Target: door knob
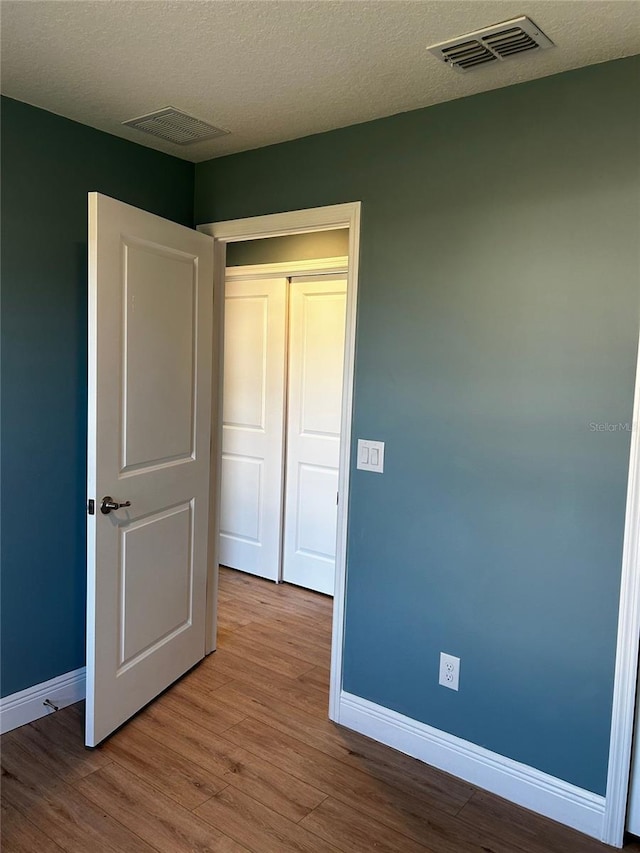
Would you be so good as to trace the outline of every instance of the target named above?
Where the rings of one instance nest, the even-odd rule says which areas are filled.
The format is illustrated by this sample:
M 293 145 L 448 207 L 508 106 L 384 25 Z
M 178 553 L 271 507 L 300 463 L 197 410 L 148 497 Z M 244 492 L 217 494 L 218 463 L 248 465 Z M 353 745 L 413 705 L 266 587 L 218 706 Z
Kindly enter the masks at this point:
M 123 507 L 127 507 L 131 506 L 131 501 L 119 502 L 115 501 L 111 496 L 106 496 L 102 498 L 100 509 L 103 514 L 109 514 L 112 510 L 116 510 Z

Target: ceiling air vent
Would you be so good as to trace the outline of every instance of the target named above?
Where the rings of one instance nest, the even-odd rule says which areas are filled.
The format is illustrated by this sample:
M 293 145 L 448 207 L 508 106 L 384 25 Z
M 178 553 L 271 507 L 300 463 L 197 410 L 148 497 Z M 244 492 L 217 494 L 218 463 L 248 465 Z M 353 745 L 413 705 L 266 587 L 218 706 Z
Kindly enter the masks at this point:
M 228 134 L 229 132 L 189 115 L 170 106 L 160 110 L 129 120 L 122 122 L 122 124 L 157 137 L 163 140 L 180 145 L 186 145 Z
M 456 70 L 464 72 L 485 64 L 506 59 L 525 52 L 553 47 L 553 43 L 528 17 L 522 16 L 450 40 L 429 46 L 427 50 Z

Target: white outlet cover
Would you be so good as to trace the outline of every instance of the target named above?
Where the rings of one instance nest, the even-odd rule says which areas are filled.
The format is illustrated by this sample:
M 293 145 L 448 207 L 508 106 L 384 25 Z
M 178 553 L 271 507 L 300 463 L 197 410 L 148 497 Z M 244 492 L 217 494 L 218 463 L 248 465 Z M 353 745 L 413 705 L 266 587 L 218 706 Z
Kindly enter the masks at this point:
M 460 658 L 443 652 L 441 652 L 440 657 L 439 682 L 440 685 L 456 691 L 458 691 L 459 687 Z
M 357 450 L 357 468 L 361 470 L 365 470 L 379 473 L 383 473 L 384 467 L 384 442 L 371 440 L 358 439 Z

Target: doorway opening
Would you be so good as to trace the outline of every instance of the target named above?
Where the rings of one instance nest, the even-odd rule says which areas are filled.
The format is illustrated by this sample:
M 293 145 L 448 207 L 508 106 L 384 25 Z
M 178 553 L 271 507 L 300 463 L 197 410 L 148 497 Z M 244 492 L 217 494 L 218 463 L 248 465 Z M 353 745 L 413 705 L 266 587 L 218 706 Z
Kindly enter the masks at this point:
M 348 265 L 345 284 L 345 310 L 342 390 L 337 482 L 337 513 L 335 539 L 334 603 L 332 625 L 329 711 L 330 718 L 337 719 L 342 679 L 342 651 L 346 566 L 346 541 L 351 433 L 359 241 L 360 202 L 198 226 L 200 230 L 214 237 L 215 292 L 214 299 L 215 326 L 218 345 L 214 358 L 214 376 L 224 376 L 225 330 L 225 283 L 227 271 L 227 248 L 232 244 L 293 235 L 309 235 L 315 232 L 347 231 Z M 220 553 L 223 436 L 223 393 L 221 389 L 212 405 L 213 436 L 212 440 L 211 513 L 209 536 L 209 580 L 207 594 L 208 613 L 207 628 L 207 653 L 216 649 L 216 615 Z
M 334 583 L 346 309 L 348 230 L 342 229 L 231 244 L 227 259 L 225 293 L 219 563 L 276 582 L 292 583 L 333 597 Z

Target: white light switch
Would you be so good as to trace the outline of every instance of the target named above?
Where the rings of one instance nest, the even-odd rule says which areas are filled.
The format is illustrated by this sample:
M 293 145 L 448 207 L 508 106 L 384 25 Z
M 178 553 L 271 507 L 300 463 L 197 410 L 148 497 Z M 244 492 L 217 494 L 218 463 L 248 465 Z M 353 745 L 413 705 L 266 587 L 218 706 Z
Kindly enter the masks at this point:
M 365 470 L 382 473 L 384 465 L 384 442 L 368 440 L 358 439 L 357 460 L 357 468 L 361 470 Z

